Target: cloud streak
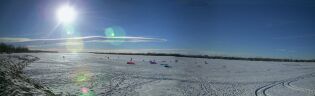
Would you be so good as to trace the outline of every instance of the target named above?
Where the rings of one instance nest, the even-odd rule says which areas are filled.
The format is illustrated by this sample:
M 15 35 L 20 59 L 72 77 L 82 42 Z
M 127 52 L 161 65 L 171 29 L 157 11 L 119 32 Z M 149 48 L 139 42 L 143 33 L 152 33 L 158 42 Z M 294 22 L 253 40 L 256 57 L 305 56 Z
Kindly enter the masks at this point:
M 308 34 L 310 35 L 306 35 L 294 36 L 290 36 L 276 37 L 275 37 L 271 39 L 280 40 L 284 40 L 295 39 L 299 39 L 310 38 L 314 38 L 315 36 L 315 34 Z
M 282 49 L 276 49 L 277 51 L 289 53 L 294 53 L 295 51 L 294 50 Z
M 16 38 L 6 37 L 2 37 L 1 39 L 0 37 L 0 42 L 8 43 L 17 42 L 24 42 L 31 41 L 31 39 L 27 38 Z
M 156 38 L 138 37 L 125 36 L 121 37 L 112 37 L 94 36 L 84 36 L 86 37 L 81 37 L 65 38 L 47 39 L 39 39 L 21 38 L 16 38 L 6 37 L 0 38 L 0 42 L 7 43 L 18 43 L 35 44 L 52 44 L 68 42 L 74 42 L 78 41 L 89 42 L 124 42 L 164 42 L 168 40 L 164 39 Z

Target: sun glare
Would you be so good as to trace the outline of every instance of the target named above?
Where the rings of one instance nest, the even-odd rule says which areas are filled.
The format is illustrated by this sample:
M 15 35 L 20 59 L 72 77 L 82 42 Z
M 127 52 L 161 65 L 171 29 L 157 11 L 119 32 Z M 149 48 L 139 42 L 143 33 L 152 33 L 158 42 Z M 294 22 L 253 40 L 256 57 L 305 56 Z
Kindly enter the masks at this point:
M 76 18 L 77 14 L 77 13 L 74 8 L 68 5 L 67 5 L 60 7 L 57 11 L 57 17 L 59 21 L 60 22 L 64 24 L 70 24 L 74 22 Z

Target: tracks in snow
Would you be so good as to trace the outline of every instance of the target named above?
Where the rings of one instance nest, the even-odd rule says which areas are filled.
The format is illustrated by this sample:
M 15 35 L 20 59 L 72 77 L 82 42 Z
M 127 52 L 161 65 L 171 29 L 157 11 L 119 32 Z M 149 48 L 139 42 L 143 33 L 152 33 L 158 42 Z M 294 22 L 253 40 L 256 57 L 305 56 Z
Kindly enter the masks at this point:
M 270 84 L 268 84 L 264 86 L 260 87 L 255 90 L 255 96 L 271 96 L 267 94 L 266 91 L 275 86 L 279 86 L 277 85 L 283 86 L 287 88 L 289 88 L 295 90 L 313 93 L 315 93 L 315 91 L 313 90 L 302 88 L 295 87 L 291 85 L 291 83 L 302 79 L 313 77 L 315 76 L 315 73 L 310 73 L 312 74 L 308 74 L 300 76 L 293 78 L 288 79 L 274 82 Z

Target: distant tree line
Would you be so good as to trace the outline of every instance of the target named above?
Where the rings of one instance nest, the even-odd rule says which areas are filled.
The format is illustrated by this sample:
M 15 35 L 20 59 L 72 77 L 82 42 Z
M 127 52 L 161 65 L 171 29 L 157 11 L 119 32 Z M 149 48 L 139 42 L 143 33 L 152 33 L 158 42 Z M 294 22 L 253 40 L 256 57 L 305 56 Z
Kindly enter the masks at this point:
M 218 59 L 233 60 L 239 60 L 256 61 L 265 61 L 282 62 L 315 62 L 315 59 L 308 60 L 298 59 L 287 59 L 271 58 L 267 58 L 251 57 L 241 57 L 225 56 L 216 56 L 200 55 L 188 55 L 172 53 L 114 53 L 110 52 L 106 53 L 98 52 L 91 52 L 89 53 L 100 54 L 109 54 L 126 55 L 138 55 L 155 56 L 168 56 L 181 57 L 198 58 L 214 59 Z
M 9 44 L 1 43 L 0 44 L 0 53 L 14 53 L 29 52 L 30 51 L 27 47 L 15 46 Z

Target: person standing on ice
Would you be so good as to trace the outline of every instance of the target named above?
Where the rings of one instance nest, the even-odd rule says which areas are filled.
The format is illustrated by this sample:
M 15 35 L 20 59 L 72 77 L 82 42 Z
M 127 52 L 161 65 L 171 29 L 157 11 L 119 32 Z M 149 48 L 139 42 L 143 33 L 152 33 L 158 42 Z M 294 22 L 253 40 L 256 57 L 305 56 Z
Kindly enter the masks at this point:
M 136 64 L 131 60 L 133 60 L 131 57 L 130 61 L 127 62 L 127 64 Z

